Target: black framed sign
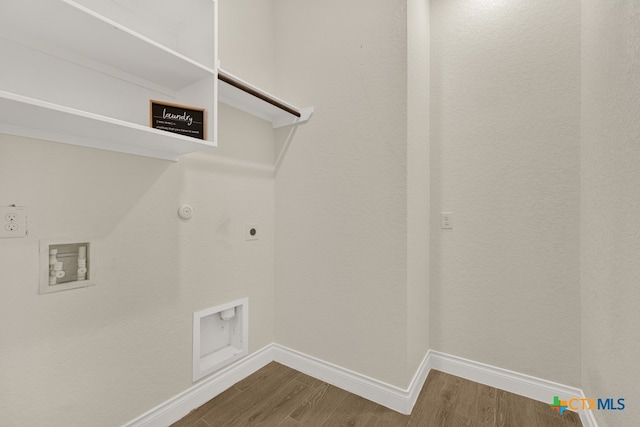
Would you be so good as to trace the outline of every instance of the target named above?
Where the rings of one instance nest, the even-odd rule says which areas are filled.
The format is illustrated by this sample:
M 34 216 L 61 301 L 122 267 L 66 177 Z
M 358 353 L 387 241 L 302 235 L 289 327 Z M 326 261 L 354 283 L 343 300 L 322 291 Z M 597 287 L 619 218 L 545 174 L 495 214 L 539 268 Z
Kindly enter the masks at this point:
M 178 104 L 167 103 L 162 101 L 150 100 L 150 125 L 152 128 L 175 133 L 199 139 L 206 139 L 206 110 L 203 108 L 192 107 Z

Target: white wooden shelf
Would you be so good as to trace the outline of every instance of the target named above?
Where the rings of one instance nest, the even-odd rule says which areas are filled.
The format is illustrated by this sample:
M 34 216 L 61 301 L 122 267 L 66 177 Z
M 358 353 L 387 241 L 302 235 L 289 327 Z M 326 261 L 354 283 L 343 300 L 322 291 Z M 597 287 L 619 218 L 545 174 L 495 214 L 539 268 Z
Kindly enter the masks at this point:
M 0 133 L 48 140 L 63 143 L 175 161 L 180 155 L 210 148 L 215 146 L 208 142 L 139 125 L 26 97 L 6 92 L 0 90 Z
M 258 117 L 271 122 L 274 128 L 301 123 L 308 121 L 313 113 L 313 107 L 300 109 L 258 88 L 226 71 L 219 68 L 218 73 L 219 84 L 218 89 L 218 101 L 234 107 Z
M 0 20 L 5 38 L 10 34 L 19 41 L 44 51 L 91 66 L 96 63 L 120 70 L 125 73 L 173 90 L 179 90 L 216 73 L 214 70 L 199 63 L 71 0 L 54 0 L 46 1 L 23 0 L 10 2 L 3 6 L 3 11 Z
M 217 114 L 217 0 L 188 0 L 176 8 L 173 0 L 21 0 L 5 2 L 0 13 L 0 53 L 3 63 L 0 79 L 0 132 L 9 134 L 162 159 L 177 160 L 180 155 L 215 147 Z M 207 141 L 151 128 L 149 124 L 149 99 L 206 109 L 207 115 Z

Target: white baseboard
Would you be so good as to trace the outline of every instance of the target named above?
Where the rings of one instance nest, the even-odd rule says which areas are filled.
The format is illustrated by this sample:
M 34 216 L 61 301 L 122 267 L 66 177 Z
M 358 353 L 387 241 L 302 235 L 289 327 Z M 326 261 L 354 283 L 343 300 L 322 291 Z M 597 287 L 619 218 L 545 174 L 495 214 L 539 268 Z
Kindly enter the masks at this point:
M 582 423 L 583 427 L 598 427 L 598 425 L 593 411 L 581 410 L 583 411 L 579 411 L 580 418 Z M 584 393 L 581 390 L 581 397 L 584 398 L 586 397 Z
M 407 389 L 394 386 L 277 344 L 270 344 L 257 352 L 212 375 L 205 380 L 128 423 L 123 427 L 165 427 L 182 418 L 192 410 L 202 405 L 233 385 L 269 363 L 274 361 L 394 410 L 404 414 L 410 414 L 422 388 L 430 370 L 434 369 L 530 398 L 547 403 L 552 403 L 555 395 L 564 401 L 573 398 L 585 398 L 581 389 L 560 384 L 431 350 L 428 351 Z M 584 427 L 598 427 L 591 411 L 578 411 Z
M 225 368 L 211 375 L 204 380 L 124 425 L 123 427 L 165 427 L 181 419 L 191 411 L 199 407 L 238 382 L 255 372 L 269 363 L 273 361 L 272 345 L 268 345 L 260 350 Z
M 310 356 L 282 346 L 274 344 L 274 355 L 275 361 L 357 395 L 404 414 L 409 414 L 416 400 L 428 373 L 427 357 L 425 357 L 412 382 L 408 389 L 403 389 Z
M 430 350 L 427 356 L 431 369 L 437 370 L 469 380 L 513 393 L 546 403 L 552 403 L 556 395 L 562 400 L 568 400 L 572 398 L 585 398 L 582 390 L 577 388 L 534 377 L 516 372 L 492 366 L 439 352 Z M 582 410 L 578 412 L 584 427 L 598 427 L 591 411 Z

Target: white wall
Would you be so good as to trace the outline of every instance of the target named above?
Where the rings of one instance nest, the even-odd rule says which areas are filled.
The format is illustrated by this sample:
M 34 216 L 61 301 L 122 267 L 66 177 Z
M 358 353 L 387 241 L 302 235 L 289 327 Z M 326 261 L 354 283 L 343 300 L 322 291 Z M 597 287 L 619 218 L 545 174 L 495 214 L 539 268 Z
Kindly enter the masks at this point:
M 638 23 L 640 4 L 632 0 L 609 2 L 582 0 L 583 27 L 582 36 L 583 67 L 582 80 L 582 220 L 581 224 L 582 284 L 583 387 L 589 398 L 625 398 L 625 411 L 596 411 L 600 427 L 636 425 L 640 416 L 638 401 L 640 394 L 640 370 L 637 363 L 640 352 L 640 335 L 636 332 L 640 320 L 640 264 L 637 257 L 640 252 L 640 155 L 638 141 L 640 134 L 640 30 Z
M 429 260 L 430 238 L 430 148 L 429 133 L 430 111 L 429 107 L 430 97 L 430 51 L 429 0 L 412 0 L 407 2 L 407 186 L 407 314 L 408 376 L 415 372 L 430 346 L 429 336 L 430 312 L 429 308 L 430 286 L 429 280 L 430 272 Z
M 270 0 L 257 1 L 253 0 L 218 0 L 219 14 L 220 18 L 218 31 L 220 40 L 219 51 L 220 66 L 225 70 L 267 91 L 273 91 L 275 84 L 275 30 L 274 26 L 275 14 L 274 2 Z
M 23 239 L 0 240 L 0 423 L 4 426 L 42 425 L 51 426 L 111 426 L 123 424 L 191 386 L 192 312 L 246 296 L 250 299 L 250 352 L 273 342 L 274 248 L 274 146 L 272 126 L 222 105 L 219 118 L 219 148 L 184 157 L 177 163 L 0 135 L 0 205 L 21 204 L 28 208 L 30 237 Z M 97 260 L 98 285 L 94 287 L 38 296 L 38 243 L 41 238 L 78 237 L 94 238 L 100 246 Z M 272 63 L 241 64 L 228 52 L 262 50 L 271 43 L 272 21 L 262 22 L 262 16 L 246 16 L 221 36 L 220 45 L 230 68 L 250 75 L 259 64 L 264 81 L 273 80 Z M 250 2 L 220 1 L 220 20 L 224 22 Z M 246 221 L 260 223 L 262 240 L 246 243 L 244 236 Z M 175 212 L 182 202 L 193 205 L 196 213 L 190 222 L 180 221 Z M 248 40 L 231 38 L 232 32 L 242 32 L 263 39 L 263 45 L 254 46 Z
M 546 1 L 431 0 L 431 169 L 432 186 L 431 331 L 432 349 L 571 385 L 580 384 L 579 198 L 580 64 L 580 2 L 576 0 Z M 454 230 L 439 230 L 440 212 L 454 212 Z
M 327 2 L 220 0 L 220 60 L 226 69 L 300 106 L 315 105 L 314 118 L 291 134 L 288 128 L 274 133 L 268 123 L 221 105 L 218 148 L 174 163 L 0 135 L 0 204 L 17 203 L 28 207 L 30 235 L 27 239 L 0 240 L 0 410 L 3 425 L 111 426 L 123 423 L 191 386 L 191 313 L 247 295 L 250 299 L 250 352 L 273 341 L 400 387 L 406 387 L 427 347 L 560 382 L 584 386 L 588 397 L 626 397 L 629 404 L 639 393 L 634 356 L 640 349 L 640 342 L 627 328 L 640 320 L 637 285 L 637 183 L 638 87 L 638 5 L 626 0 L 613 4 L 584 0 L 545 1 L 431 0 L 431 13 L 425 0 Z M 97 287 L 38 296 L 38 240 L 43 238 L 87 236 L 99 242 L 99 283 Z M 628 425 L 639 416 L 632 406 L 620 413 L 597 413 L 602 425 Z M 262 238 L 257 242 L 244 242 L 244 223 L 259 222 Z M 181 203 L 191 203 L 197 212 L 190 222 L 179 221 L 175 211 Z M 454 211 L 454 230 L 439 230 L 439 212 Z M 274 179 L 274 163 L 286 141 L 292 142 Z M 580 89 L 582 40 L 582 104 Z
M 316 110 L 311 121 L 298 129 L 276 177 L 276 342 L 377 379 L 404 387 L 409 383 L 406 366 L 407 350 L 407 105 L 406 0 L 300 2 L 296 0 L 276 0 L 277 94 L 301 106 L 313 105 Z

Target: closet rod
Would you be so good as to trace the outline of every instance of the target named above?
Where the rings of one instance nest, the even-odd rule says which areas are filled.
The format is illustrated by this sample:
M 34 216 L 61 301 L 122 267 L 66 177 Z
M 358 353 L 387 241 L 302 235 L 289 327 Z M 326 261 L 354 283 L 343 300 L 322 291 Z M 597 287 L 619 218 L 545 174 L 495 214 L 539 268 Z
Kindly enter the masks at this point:
M 301 117 L 301 113 L 298 111 L 261 92 L 260 92 L 227 74 L 218 69 L 218 79 L 247 93 L 262 100 L 299 118 Z

